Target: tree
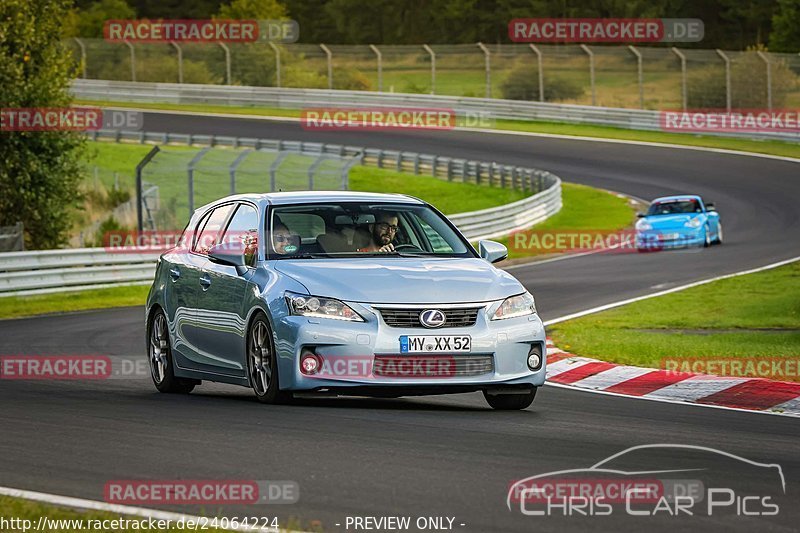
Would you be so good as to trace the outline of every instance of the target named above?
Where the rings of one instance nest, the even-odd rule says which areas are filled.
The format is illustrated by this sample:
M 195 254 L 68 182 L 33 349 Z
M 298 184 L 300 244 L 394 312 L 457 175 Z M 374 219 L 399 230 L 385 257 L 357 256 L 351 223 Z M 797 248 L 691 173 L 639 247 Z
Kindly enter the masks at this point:
M 78 186 L 83 177 L 81 159 L 85 144 L 85 136 L 76 132 L 57 131 L 43 132 L 24 132 L 2 131 L 0 135 L 0 225 L 9 225 L 19 221 L 24 222 L 26 248 L 53 248 L 65 243 L 80 197 Z M 0 4 L 0 108 L 61 107 L 69 105 L 71 100 L 67 89 L 75 67 L 73 56 L 62 45 L 60 32 L 62 21 L 71 4 L 70 0 L 3 0 Z
M 779 7 L 778 11 L 773 18 L 773 32 L 770 37 L 770 47 L 772 51 L 779 52 L 796 52 L 800 51 L 800 0 L 779 0 Z
M 127 4 L 125 0 L 101 0 L 84 9 L 78 11 L 72 10 L 67 13 L 65 20 L 67 26 L 72 26 L 74 29 L 67 30 L 69 37 L 102 38 L 104 26 L 107 20 L 122 20 L 135 18 L 135 11 Z
M 276 0 L 234 0 L 230 4 L 226 4 L 221 6 L 219 11 L 218 18 L 223 19 L 254 19 L 261 20 L 286 18 L 287 14 L 286 9 L 283 5 Z

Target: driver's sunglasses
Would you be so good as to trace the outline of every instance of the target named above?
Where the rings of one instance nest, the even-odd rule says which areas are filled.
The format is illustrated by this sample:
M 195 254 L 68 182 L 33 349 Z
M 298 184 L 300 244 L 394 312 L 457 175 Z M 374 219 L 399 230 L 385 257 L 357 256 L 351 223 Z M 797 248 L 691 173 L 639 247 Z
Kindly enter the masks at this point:
M 285 243 L 290 241 L 290 236 L 288 235 L 275 235 L 274 234 L 273 239 L 276 243 Z
M 384 231 L 389 230 L 393 232 L 397 232 L 399 227 L 396 225 L 391 225 L 387 223 L 383 222 L 379 223 L 377 223 L 377 227 L 382 230 Z

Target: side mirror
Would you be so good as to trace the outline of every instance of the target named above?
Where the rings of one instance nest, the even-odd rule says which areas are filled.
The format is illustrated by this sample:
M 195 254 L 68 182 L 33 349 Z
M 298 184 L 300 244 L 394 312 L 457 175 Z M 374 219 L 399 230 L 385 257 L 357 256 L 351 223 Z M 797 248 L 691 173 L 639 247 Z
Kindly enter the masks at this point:
M 208 255 L 210 261 L 214 263 L 235 267 L 238 274 L 241 275 L 247 271 L 243 247 L 229 244 L 217 244 L 210 249 Z
M 508 250 L 503 244 L 489 240 L 481 240 L 479 243 L 479 251 L 480 257 L 490 263 L 496 263 L 507 258 L 508 254 Z
M 643 218 L 647 216 L 645 215 L 647 214 L 643 213 L 640 212 L 636 214 L 637 218 Z
M 705 205 L 707 211 L 712 212 L 716 212 L 715 204 L 713 203 L 707 202 Z

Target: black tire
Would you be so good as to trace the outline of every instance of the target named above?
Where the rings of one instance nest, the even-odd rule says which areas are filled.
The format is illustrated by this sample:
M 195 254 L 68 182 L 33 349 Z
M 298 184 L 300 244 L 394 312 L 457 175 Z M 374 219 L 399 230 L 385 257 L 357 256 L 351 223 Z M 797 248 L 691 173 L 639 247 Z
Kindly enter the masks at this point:
M 716 238 L 713 242 L 713 244 L 719 245 L 723 243 L 723 230 L 721 222 L 718 222 L 718 233 Z
M 270 404 L 288 403 L 292 398 L 292 393 L 279 390 L 278 368 L 271 328 L 265 315 L 260 313 L 253 319 L 247 334 L 245 355 L 248 379 L 250 386 L 254 391 L 256 397 L 260 402 Z
M 147 329 L 148 362 L 155 387 L 159 392 L 166 393 L 189 394 L 199 382 L 198 380 L 179 378 L 174 375 L 173 360 L 166 317 L 160 308 L 152 316 Z
M 505 394 L 491 395 L 484 391 L 484 396 L 488 404 L 495 410 L 521 410 L 530 406 L 534 400 L 538 387 L 533 387 L 530 392 L 523 394 Z
M 705 236 L 704 241 L 702 247 L 706 248 L 710 247 L 712 243 L 709 232 L 710 230 L 708 226 L 706 226 L 705 231 Z

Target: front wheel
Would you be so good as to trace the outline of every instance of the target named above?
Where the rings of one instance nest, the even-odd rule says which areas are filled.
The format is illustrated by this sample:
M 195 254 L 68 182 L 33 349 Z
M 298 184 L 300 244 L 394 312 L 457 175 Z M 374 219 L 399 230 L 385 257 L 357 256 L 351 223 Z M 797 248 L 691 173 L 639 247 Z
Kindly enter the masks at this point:
M 162 310 L 157 310 L 148 326 L 148 356 L 152 379 L 158 391 L 165 393 L 189 394 L 198 383 L 196 380 L 180 378 L 174 376 L 173 361 L 166 318 Z
M 279 390 L 278 369 L 277 361 L 270 327 L 265 316 L 260 314 L 253 320 L 247 339 L 247 366 L 250 385 L 253 389 L 258 400 L 263 403 L 286 403 L 291 397 L 291 393 Z
M 704 248 L 708 248 L 712 243 L 710 236 L 710 229 L 707 225 L 705 228 L 704 235 L 704 239 L 703 246 Z
M 520 394 L 502 394 L 492 395 L 484 391 L 484 396 L 488 404 L 495 410 L 521 410 L 530 406 L 534 400 L 537 392 L 537 387 L 534 387 L 528 392 Z
M 721 222 L 718 223 L 717 231 L 717 235 L 714 241 L 714 244 L 722 244 L 723 242 L 723 228 Z

